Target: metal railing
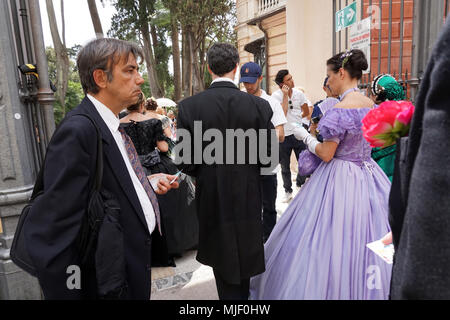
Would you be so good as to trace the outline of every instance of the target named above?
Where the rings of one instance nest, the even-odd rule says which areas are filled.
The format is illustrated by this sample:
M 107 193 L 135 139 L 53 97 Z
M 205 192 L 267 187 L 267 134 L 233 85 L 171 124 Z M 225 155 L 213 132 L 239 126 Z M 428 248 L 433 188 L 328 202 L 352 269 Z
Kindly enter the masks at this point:
M 335 26 L 336 22 L 335 13 L 351 3 L 357 2 L 361 12 L 359 16 L 365 18 L 371 16 L 377 24 L 376 35 L 371 38 L 371 68 L 370 73 L 363 76 L 360 87 L 367 88 L 373 79 L 380 73 L 388 73 L 393 75 L 405 88 L 408 98 L 414 101 L 419 85 L 433 46 L 448 14 L 450 9 L 450 0 L 413 0 L 413 17 L 406 18 L 407 5 L 411 5 L 412 1 L 404 0 L 397 1 L 389 0 L 333 0 L 333 54 L 349 49 L 349 30 L 347 29 L 335 32 Z M 410 37 L 405 37 L 407 28 L 411 31 Z M 398 35 L 394 37 L 394 30 Z M 410 24 L 412 19 L 412 31 Z
M 277 9 L 284 7 L 286 4 L 286 0 L 258 0 L 258 15 L 261 15 L 269 13 Z

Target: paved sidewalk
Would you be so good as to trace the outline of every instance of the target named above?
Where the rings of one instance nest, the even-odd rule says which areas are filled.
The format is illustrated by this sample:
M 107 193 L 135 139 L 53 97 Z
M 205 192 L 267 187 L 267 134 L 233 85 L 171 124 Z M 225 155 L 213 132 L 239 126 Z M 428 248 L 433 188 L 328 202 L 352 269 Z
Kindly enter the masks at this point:
M 152 268 L 152 287 L 151 300 L 218 300 L 218 296 L 212 269 L 208 266 L 203 265 L 196 260 L 196 251 L 191 251 L 186 253 L 183 257 L 175 260 L 177 267 L 157 268 Z M 279 219 L 289 205 L 290 204 L 282 202 L 284 194 L 283 184 L 280 172 L 277 177 L 278 179 L 278 192 L 276 205 Z M 298 191 L 294 184 L 294 198 Z M 296 177 L 296 173 L 293 173 L 293 177 Z

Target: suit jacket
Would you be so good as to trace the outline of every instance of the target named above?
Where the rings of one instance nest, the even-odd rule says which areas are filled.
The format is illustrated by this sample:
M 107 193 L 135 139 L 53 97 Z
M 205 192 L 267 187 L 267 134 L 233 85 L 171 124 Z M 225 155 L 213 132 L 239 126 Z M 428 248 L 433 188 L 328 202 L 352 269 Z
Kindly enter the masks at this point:
M 180 166 L 186 174 L 196 177 L 196 194 L 199 223 L 199 240 L 197 260 L 206 265 L 212 266 L 219 275 L 228 283 L 239 284 L 241 280 L 265 271 L 261 213 L 260 174 L 261 163 L 251 164 L 249 160 L 242 164 L 226 164 L 225 159 L 223 164 L 207 164 L 203 160 L 201 164 L 190 165 L 184 164 Z M 180 103 L 177 124 L 178 129 L 177 134 L 179 139 L 183 128 L 192 135 L 191 147 L 194 151 L 194 121 L 202 121 L 202 135 L 206 130 L 213 129 L 219 130 L 223 137 L 224 160 L 231 149 L 226 147 L 226 129 L 249 129 L 264 130 L 269 136 L 267 147 L 270 153 L 270 130 L 274 128 L 271 122 L 273 112 L 267 101 L 240 91 L 235 85 L 229 82 L 216 82 L 207 90 L 195 96 L 185 99 Z M 251 155 L 248 142 L 245 146 L 245 154 L 247 161 Z M 200 147 L 203 152 L 210 142 L 205 142 Z M 235 160 L 237 154 L 235 149 Z M 194 156 L 192 151 L 192 162 Z
M 390 198 L 390 221 L 396 253 L 394 259 L 391 292 L 391 299 L 450 299 L 450 278 L 448 274 L 450 267 L 450 92 L 447 81 L 450 77 L 450 21 L 448 21 L 434 50 L 423 78 L 416 102 L 416 108 L 411 127 L 409 138 L 402 138 L 398 147 L 396 168 Z
M 66 273 L 68 266 L 79 264 L 76 242 L 83 216 L 87 210 L 89 196 L 95 176 L 97 146 L 96 131 L 89 119 L 75 114 L 88 114 L 96 123 L 100 130 L 102 138 L 104 166 L 102 186 L 114 195 L 120 206 L 120 222 L 122 226 L 128 287 L 128 298 L 146 300 L 150 299 L 151 283 L 150 272 L 151 244 L 149 232 L 139 200 L 121 154 L 109 129 L 89 99 L 85 98 L 78 107 L 69 113 L 50 141 L 44 166 L 44 194 L 36 200 L 29 214 L 29 221 L 26 226 L 25 233 L 28 250 L 37 269 L 39 281 L 46 299 L 83 299 L 96 297 L 96 286 L 95 279 L 86 280 L 81 273 L 83 287 L 79 290 L 69 290 L 66 283 L 71 274 Z

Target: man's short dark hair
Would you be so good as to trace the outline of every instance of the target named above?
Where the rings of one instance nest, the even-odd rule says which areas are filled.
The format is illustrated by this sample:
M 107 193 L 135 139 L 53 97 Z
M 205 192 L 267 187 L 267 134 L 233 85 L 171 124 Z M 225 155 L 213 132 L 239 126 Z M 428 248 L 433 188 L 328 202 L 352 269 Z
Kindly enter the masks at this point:
M 220 77 L 234 70 L 239 62 L 239 54 L 236 48 L 230 44 L 224 43 L 217 43 L 212 46 L 209 50 L 207 56 L 209 66 L 212 72 L 216 75 Z
M 284 70 L 280 70 L 277 74 L 275 80 L 276 83 L 280 85 L 281 84 L 283 83 L 284 79 L 284 77 L 288 75 L 289 73 L 290 72 L 286 69 L 282 69 Z
M 143 51 L 139 46 L 131 42 L 116 39 L 106 38 L 97 39 L 90 42 L 82 48 L 77 57 L 77 65 L 81 83 L 85 94 L 90 93 L 95 94 L 100 91 L 95 82 L 93 74 L 95 70 L 99 69 L 104 70 L 108 77 L 108 81 L 112 81 L 112 69 L 123 59 L 127 59 L 131 53 L 134 56 L 139 64 L 143 59 Z

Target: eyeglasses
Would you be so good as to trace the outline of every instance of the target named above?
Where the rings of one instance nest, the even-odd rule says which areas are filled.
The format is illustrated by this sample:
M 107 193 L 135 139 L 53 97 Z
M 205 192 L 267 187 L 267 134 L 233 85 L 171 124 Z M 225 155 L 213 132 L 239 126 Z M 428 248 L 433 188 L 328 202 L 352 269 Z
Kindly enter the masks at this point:
M 289 107 L 292 111 L 293 108 L 293 104 L 292 100 L 289 100 Z

